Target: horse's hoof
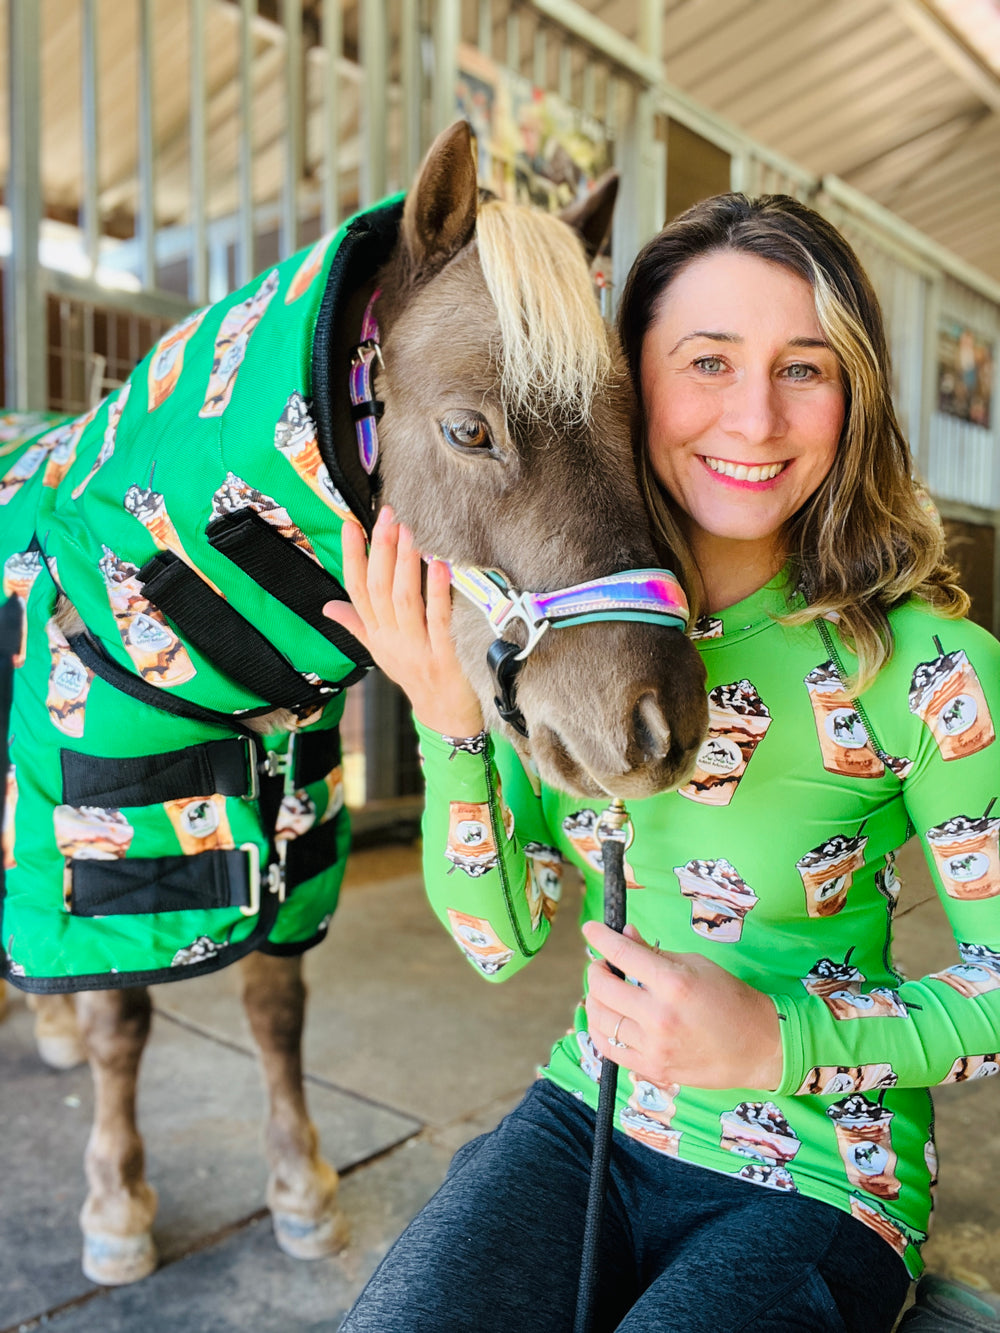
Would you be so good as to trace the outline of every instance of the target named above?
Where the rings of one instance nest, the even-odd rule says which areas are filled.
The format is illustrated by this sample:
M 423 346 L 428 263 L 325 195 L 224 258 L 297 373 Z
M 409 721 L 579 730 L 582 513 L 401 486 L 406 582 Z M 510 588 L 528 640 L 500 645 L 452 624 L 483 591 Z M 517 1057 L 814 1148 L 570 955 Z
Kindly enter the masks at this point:
M 87 1059 L 86 1049 L 80 1036 L 74 1033 L 54 1033 L 37 1036 L 36 1041 L 37 1050 L 40 1058 L 50 1068 L 61 1071 L 69 1070 L 85 1063 Z
M 82 1265 L 84 1275 L 94 1283 L 110 1286 L 124 1285 L 138 1281 L 152 1273 L 157 1265 L 157 1256 L 151 1233 L 147 1231 L 131 1236 L 119 1236 L 107 1234 L 85 1234 Z
M 333 1208 L 318 1220 L 312 1221 L 288 1213 L 272 1212 L 275 1240 L 282 1251 L 295 1259 L 306 1260 L 325 1258 L 340 1252 L 349 1242 L 349 1227 L 346 1219 L 339 1209 Z

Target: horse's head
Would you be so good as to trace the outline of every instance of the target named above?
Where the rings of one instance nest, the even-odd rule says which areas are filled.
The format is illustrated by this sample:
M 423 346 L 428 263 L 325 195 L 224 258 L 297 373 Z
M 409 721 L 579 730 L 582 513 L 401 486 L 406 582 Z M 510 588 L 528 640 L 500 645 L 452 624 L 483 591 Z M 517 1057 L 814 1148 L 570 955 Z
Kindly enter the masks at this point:
M 383 360 L 377 387 L 386 409 L 380 426 L 382 497 L 412 530 L 419 548 L 458 565 L 500 570 L 515 588 L 543 592 L 658 563 L 635 473 L 636 404 L 617 346 L 598 311 L 584 251 L 596 251 L 607 229 L 616 186 L 612 180 L 563 220 L 493 199 L 480 204 L 467 126 L 459 123 L 435 141 L 406 200 L 399 244 L 379 280 Z M 517 703 L 529 728 L 529 742 L 503 727 L 522 753 L 528 748 L 544 780 L 578 794 L 640 797 L 678 784 L 689 774 L 706 725 L 705 673 L 698 654 L 681 631 L 656 624 L 620 620 L 578 625 L 546 633 L 524 662 L 517 681 Z M 457 597 L 453 622 L 460 659 L 482 700 L 488 726 L 497 721 L 486 653 L 495 636 L 483 614 Z

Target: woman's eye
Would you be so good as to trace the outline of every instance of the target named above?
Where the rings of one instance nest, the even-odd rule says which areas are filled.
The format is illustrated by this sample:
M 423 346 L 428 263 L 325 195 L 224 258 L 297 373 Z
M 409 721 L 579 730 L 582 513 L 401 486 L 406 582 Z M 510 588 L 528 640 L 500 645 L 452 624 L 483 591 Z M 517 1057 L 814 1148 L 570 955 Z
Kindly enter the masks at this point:
M 796 363 L 787 367 L 784 373 L 787 378 L 794 380 L 806 380 L 812 378 L 818 373 L 815 367 L 802 363 Z
M 705 356 L 695 360 L 694 364 L 700 369 L 712 375 L 721 373 L 725 368 L 725 363 L 721 357 L 715 356 Z
M 485 420 L 477 414 L 441 421 L 441 429 L 448 443 L 457 448 L 469 450 L 491 449 L 492 443 L 489 428 Z

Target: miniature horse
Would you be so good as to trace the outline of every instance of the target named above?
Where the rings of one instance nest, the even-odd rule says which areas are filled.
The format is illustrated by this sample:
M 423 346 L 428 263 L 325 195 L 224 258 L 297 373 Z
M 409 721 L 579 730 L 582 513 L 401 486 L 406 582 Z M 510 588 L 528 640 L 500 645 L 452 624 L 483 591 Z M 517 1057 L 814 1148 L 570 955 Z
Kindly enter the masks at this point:
M 336 307 L 320 306 L 310 363 L 320 381 L 331 375 L 331 405 L 312 383 L 321 438 L 345 437 L 354 459 L 336 464 L 331 456 L 300 473 L 326 505 L 327 522 L 302 532 L 283 507 L 238 479 L 238 443 L 229 446 L 223 518 L 262 517 L 336 574 L 335 537 L 350 514 L 367 527 L 383 501 L 410 527 L 420 548 L 465 569 L 503 571 L 505 588 L 552 591 L 659 565 L 635 474 L 637 413 L 617 348 L 597 312 L 586 263 L 604 238 L 614 197 L 614 181 L 596 189 L 563 220 L 479 196 L 468 129 L 461 123 L 438 136 L 396 218 L 393 246 L 367 271 L 355 264 Z M 516 703 L 502 724 L 493 712 L 498 685 L 486 657 L 499 632 L 472 602 L 457 598 L 453 624 L 459 655 L 492 720 L 547 782 L 587 796 L 643 797 L 686 780 L 707 723 L 703 666 L 683 632 L 648 617 L 602 619 L 532 636 L 532 651 L 517 664 Z M 157 1196 L 144 1177 L 143 1145 L 135 1121 L 136 1078 L 152 1012 L 147 989 L 88 976 L 36 983 L 20 959 L 25 933 L 9 938 L 5 919 L 2 944 L 9 979 L 26 989 L 75 991 L 78 1021 L 96 1085 L 95 1119 L 85 1160 L 89 1191 L 82 1213 L 85 1273 L 101 1284 L 134 1281 L 156 1265 L 151 1232 Z M 322 1158 L 304 1100 L 300 1043 L 305 999 L 299 952 L 235 947 L 249 927 L 220 939 L 203 934 L 175 956 L 171 976 L 198 974 L 240 958 L 246 1012 L 259 1049 L 269 1097 L 267 1198 L 280 1246 L 297 1257 L 317 1257 L 341 1247 L 346 1233 L 335 1199 L 338 1175 Z M 152 671 L 161 697 L 184 648 L 184 606 L 158 601 L 151 575 L 107 554 L 100 562 L 125 648 Z M 160 410 L 138 368 L 117 437 L 75 471 L 65 432 L 46 462 L 49 513 L 77 523 L 83 509 L 59 504 L 64 490 L 78 498 L 100 468 L 109 477 Z M 138 681 L 101 650 L 58 562 L 43 548 L 34 565 L 50 575 L 60 598 L 40 637 L 63 657 L 134 695 Z M 221 418 L 251 332 L 259 346 L 283 280 L 276 269 L 241 306 L 242 328 L 223 317 L 201 417 Z M 63 793 L 56 817 L 72 824 L 76 841 L 61 843 L 67 873 L 130 866 L 126 853 L 101 841 L 119 836 L 123 814 Z M 150 488 L 130 487 L 125 504 L 187 580 L 203 530 L 173 528 Z M 310 725 L 321 712 L 284 706 L 233 711 L 242 733 L 265 737 L 272 754 L 278 739 Z M 245 592 L 210 551 L 193 581 L 199 596 L 217 595 L 220 639 L 226 607 Z M 274 444 L 283 450 L 305 419 L 302 397 L 275 427 Z M 302 660 L 301 637 L 276 645 L 296 660 L 301 680 L 326 679 L 323 666 Z M 165 338 L 147 373 L 174 375 L 179 334 Z M 72 1034 L 62 1038 L 57 1016 L 49 1022 L 50 1056 L 65 1063 L 73 1057 Z M 364 347 L 379 393 L 354 393 L 354 370 Z M 6 865 L 21 864 L 9 781 Z M 191 816 L 201 820 L 225 817 L 223 796 L 203 797 Z M 190 364 L 199 325 L 212 326 L 212 310 L 186 321 Z M 0 479 L 0 505 L 27 473 L 24 465 Z M 172 635 L 177 626 L 178 652 L 149 656 Z M 28 667 L 32 659 L 31 595 L 26 591 Z M 238 853 L 231 840 L 214 844 L 220 857 Z M 261 382 L 259 415 L 273 422 Z M 117 921 L 103 901 L 98 927 Z M 524 648 L 523 625 L 510 631 L 514 646 Z M 64 994 L 46 1002 L 68 1012 Z

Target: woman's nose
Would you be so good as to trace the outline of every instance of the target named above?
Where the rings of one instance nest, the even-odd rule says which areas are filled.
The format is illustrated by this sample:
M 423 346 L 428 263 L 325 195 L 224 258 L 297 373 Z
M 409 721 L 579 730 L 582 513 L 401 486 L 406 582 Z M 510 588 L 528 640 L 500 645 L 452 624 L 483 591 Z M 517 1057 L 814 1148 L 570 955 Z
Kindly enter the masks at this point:
M 784 433 L 784 419 L 779 391 L 770 374 L 747 372 L 727 388 L 722 424 L 727 432 L 743 439 L 749 444 L 762 444 Z

